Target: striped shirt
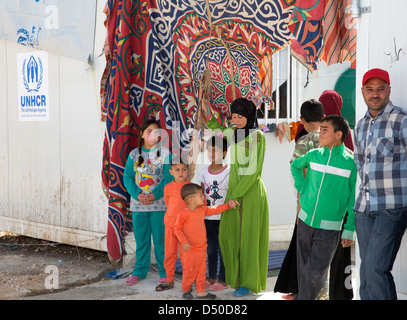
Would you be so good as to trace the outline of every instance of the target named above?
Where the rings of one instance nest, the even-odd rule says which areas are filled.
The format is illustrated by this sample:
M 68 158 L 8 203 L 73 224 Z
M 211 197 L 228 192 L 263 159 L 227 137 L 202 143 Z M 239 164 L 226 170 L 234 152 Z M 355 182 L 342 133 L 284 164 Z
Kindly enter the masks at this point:
M 355 148 L 354 159 L 357 166 L 361 181 L 359 194 L 356 200 L 354 209 L 359 212 L 382 211 L 388 209 L 400 208 L 407 206 L 407 110 L 394 106 L 390 103 L 374 118 L 371 117 L 369 112 L 360 120 L 355 128 Z

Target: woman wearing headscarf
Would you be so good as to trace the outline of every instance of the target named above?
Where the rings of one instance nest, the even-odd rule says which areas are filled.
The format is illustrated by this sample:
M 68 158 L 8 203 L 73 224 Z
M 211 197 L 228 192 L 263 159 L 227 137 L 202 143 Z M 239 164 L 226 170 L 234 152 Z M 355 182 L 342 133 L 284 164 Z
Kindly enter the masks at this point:
M 321 95 L 319 99 L 319 101 L 323 104 L 325 116 L 332 115 L 332 114 L 341 115 L 341 111 L 343 104 L 343 100 L 340 94 L 337 92 L 333 90 L 325 90 Z M 354 150 L 354 147 L 352 138 L 352 134 L 348 134 L 344 141 L 345 146 L 352 151 Z
M 263 132 L 257 128 L 256 108 L 253 102 L 245 98 L 238 98 L 231 103 L 232 126 L 228 128 L 221 126 L 213 115 L 207 126 L 214 131 L 221 130 L 231 145 L 231 161 L 228 193 L 226 201 L 231 199 L 239 202 L 240 206 L 222 213 L 219 232 L 219 241 L 225 267 L 226 281 L 230 286 L 236 289 L 234 296 L 242 296 L 247 294 L 251 291 L 257 293 L 266 288 L 268 265 L 269 231 L 269 214 L 266 190 L 261 177 L 266 144 Z

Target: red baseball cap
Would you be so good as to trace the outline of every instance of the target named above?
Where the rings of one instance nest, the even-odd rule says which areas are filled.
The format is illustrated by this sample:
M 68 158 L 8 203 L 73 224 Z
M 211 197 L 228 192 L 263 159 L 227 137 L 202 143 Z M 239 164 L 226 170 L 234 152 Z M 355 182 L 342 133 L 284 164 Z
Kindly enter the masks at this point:
M 368 71 L 364 74 L 362 82 L 362 86 L 370 79 L 376 77 L 381 79 L 385 81 L 390 85 L 390 80 L 388 72 L 384 70 L 377 68 L 375 68 Z

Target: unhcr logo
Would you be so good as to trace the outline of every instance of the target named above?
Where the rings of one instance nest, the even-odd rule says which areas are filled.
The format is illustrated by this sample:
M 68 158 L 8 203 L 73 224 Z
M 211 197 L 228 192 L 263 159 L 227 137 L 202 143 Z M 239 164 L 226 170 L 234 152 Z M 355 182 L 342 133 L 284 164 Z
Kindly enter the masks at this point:
M 48 78 L 48 57 L 47 53 L 39 51 L 29 52 L 19 53 L 17 59 L 18 81 L 18 89 L 19 119 L 26 121 L 49 121 L 49 115 Z
M 28 58 L 24 59 L 23 64 L 22 71 L 22 75 L 23 83 L 27 93 L 31 93 L 31 95 L 21 95 L 20 100 L 21 98 L 20 105 L 23 107 L 42 107 L 46 106 L 46 95 L 37 94 L 39 91 L 43 82 L 43 66 L 41 58 L 32 55 Z
M 43 78 L 43 68 L 41 58 L 37 57 L 37 59 L 32 55 L 28 58 L 24 59 L 22 71 L 23 78 L 23 82 L 27 92 L 38 92 L 41 87 Z

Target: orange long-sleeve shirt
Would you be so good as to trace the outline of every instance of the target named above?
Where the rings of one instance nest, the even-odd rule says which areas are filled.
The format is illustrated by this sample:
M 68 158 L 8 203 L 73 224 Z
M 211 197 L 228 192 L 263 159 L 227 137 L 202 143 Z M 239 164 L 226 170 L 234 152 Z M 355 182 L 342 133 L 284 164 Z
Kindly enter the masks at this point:
M 186 184 L 191 182 L 187 181 L 183 183 L 176 183 L 174 180 L 165 186 L 164 191 L 164 200 L 166 204 L 167 208 L 164 218 L 164 225 L 168 228 L 174 228 L 178 215 L 187 205 L 181 197 L 181 188 Z
M 174 230 L 177 237 L 180 243 L 183 244 L 188 242 L 191 246 L 191 250 L 196 251 L 205 251 L 207 247 L 207 243 L 206 230 L 204 220 L 206 215 L 207 216 L 221 213 L 231 208 L 229 205 L 230 204 L 227 203 L 214 207 L 201 206 L 194 210 L 192 210 L 186 207 L 179 213 Z

